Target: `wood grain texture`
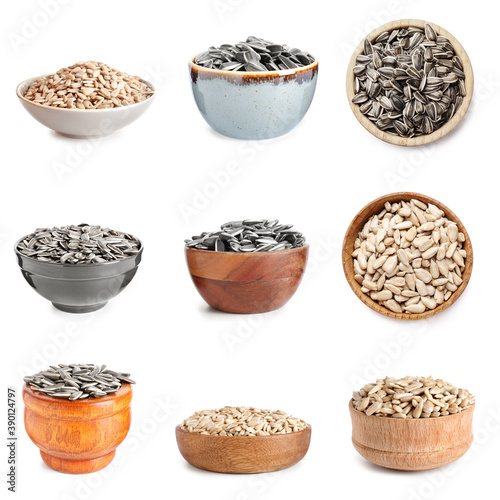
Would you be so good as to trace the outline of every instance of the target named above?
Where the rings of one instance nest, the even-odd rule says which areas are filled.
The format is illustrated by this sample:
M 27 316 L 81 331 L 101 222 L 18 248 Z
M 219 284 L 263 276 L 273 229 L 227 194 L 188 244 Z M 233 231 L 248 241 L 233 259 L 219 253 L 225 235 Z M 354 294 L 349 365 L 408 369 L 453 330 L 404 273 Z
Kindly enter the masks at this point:
M 26 385 L 23 388 L 23 399 L 25 404 L 24 421 L 27 434 L 40 450 L 42 458 L 47 465 L 56 471 L 72 474 L 83 474 L 97 471 L 105 467 L 112 461 L 117 447 L 125 438 L 130 428 L 132 389 L 129 384 L 124 384 L 117 392 L 100 398 L 71 401 L 53 398 L 34 391 Z
M 302 279 L 307 262 L 309 245 L 298 248 L 274 252 L 238 253 L 205 251 L 186 247 L 185 251 L 188 268 L 196 288 L 205 301 L 215 309 L 226 312 L 242 314 L 249 314 L 267 312 L 280 308 L 291 298 L 296 291 Z
M 342 253 L 342 261 L 345 276 L 351 288 L 359 299 L 366 305 L 375 311 L 390 318 L 405 320 L 418 320 L 432 317 L 446 310 L 458 300 L 466 288 L 472 274 L 473 262 L 473 251 L 471 241 L 465 227 L 458 217 L 444 204 L 428 196 L 411 192 L 398 192 L 385 195 L 369 203 L 358 213 L 349 226 L 344 239 Z M 434 309 L 419 314 L 395 313 L 371 299 L 369 295 L 362 292 L 360 284 L 356 282 L 352 255 L 356 238 L 369 218 L 383 210 L 384 206 L 387 201 L 391 203 L 417 199 L 427 203 L 432 203 L 445 212 L 446 217 L 457 224 L 459 231 L 465 235 L 464 249 L 466 250 L 465 269 L 462 276 L 463 282 L 448 300 Z
M 434 469 L 456 461 L 466 453 L 473 441 L 473 431 L 472 427 L 474 406 L 458 414 L 442 417 L 423 419 L 400 419 L 370 416 L 356 410 L 350 400 L 349 407 L 352 423 L 352 442 L 357 451 L 367 460 L 377 465 L 387 468 L 405 471 L 421 471 Z
M 346 87 L 349 104 L 354 114 L 363 127 L 376 137 L 384 141 L 395 145 L 406 146 L 416 146 L 428 144 L 437 140 L 443 137 L 452 131 L 460 122 L 469 108 L 472 98 L 474 86 L 474 77 L 471 62 L 465 50 L 455 37 L 450 33 L 441 27 L 433 23 L 427 21 L 412 19 L 403 19 L 390 22 L 383 25 L 369 33 L 365 38 L 371 41 L 375 40 L 379 35 L 386 31 L 412 26 L 421 28 L 425 28 L 425 24 L 430 24 L 438 34 L 447 37 L 454 48 L 456 53 L 461 59 L 463 63 L 465 76 L 466 95 L 462 104 L 450 121 L 437 130 L 430 134 L 412 138 L 408 138 L 382 131 L 372 122 L 361 113 L 357 104 L 352 103 L 352 99 L 355 94 L 353 69 L 356 63 L 356 57 L 363 53 L 364 38 L 360 43 L 353 53 L 347 70 Z
M 238 436 L 214 436 L 189 433 L 176 426 L 176 438 L 180 453 L 188 463 L 197 468 L 214 472 L 241 474 L 261 473 L 281 470 L 292 466 L 299 462 L 307 453 L 311 437 L 311 427 L 295 433 L 258 437 Z

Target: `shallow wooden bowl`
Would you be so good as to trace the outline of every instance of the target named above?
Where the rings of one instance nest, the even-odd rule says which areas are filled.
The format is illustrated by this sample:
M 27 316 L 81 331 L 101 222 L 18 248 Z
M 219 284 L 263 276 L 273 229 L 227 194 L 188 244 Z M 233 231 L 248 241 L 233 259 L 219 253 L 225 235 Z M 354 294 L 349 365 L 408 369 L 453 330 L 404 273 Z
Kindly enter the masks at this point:
M 411 19 L 403 19 L 387 23 L 372 31 L 362 40 L 352 55 L 347 72 L 346 85 L 349 104 L 358 121 L 374 136 L 388 143 L 403 146 L 415 146 L 424 145 L 435 141 L 443 137 L 453 130 L 463 118 L 469 107 L 472 98 L 474 85 L 474 77 L 471 62 L 465 50 L 455 37 L 450 33 L 436 24 L 427 21 Z M 351 101 L 355 94 L 353 69 L 356 63 L 356 57 L 364 52 L 364 39 L 372 41 L 386 31 L 412 26 L 425 29 L 425 24 L 431 25 L 438 35 L 446 36 L 454 47 L 456 55 L 461 58 L 464 68 L 466 92 L 462 104 L 450 121 L 437 130 L 430 134 L 412 138 L 408 138 L 382 131 L 372 122 L 360 112 L 359 106 Z
M 180 453 L 187 462 L 197 468 L 214 472 L 240 474 L 263 473 L 285 469 L 298 463 L 307 453 L 311 437 L 311 426 L 302 431 L 286 434 L 250 437 L 246 436 L 213 436 L 187 432 L 176 426 L 176 438 Z
M 130 428 L 132 389 L 129 384 L 124 384 L 117 392 L 100 398 L 71 401 L 49 397 L 33 390 L 25 384 L 23 388 L 23 399 L 25 404 L 24 421 L 27 434 L 40 450 L 43 461 L 51 468 L 59 472 L 74 474 L 82 474 L 95 472 L 104 468 L 113 460 L 116 449 L 126 436 Z
M 448 416 L 424 419 L 403 419 L 369 416 L 355 409 L 350 401 L 349 406 L 352 423 L 352 442 L 357 451 L 367 460 L 377 465 L 387 468 L 405 471 L 422 471 L 434 469 L 452 463 L 464 455 L 471 446 L 473 439 L 473 431 L 472 427 L 474 406 L 457 414 Z
M 385 195 L 369 203 L 358 213 L 349 226 L 344 239 L 342 253 L 342 261 L 345 276 L 350 286 L 359 299 L 366 305 L 375 311 L 390 318 L 406 320 L 418 320 L 432 317 L 444 311 L 456 302 L 464 291 L 470 279 L 473 266 L 473 250 L 469 235 L 459 218 L 447 207 L 442 203 L 428 196 L 411 192 L 398 192 Z M 432 310 L 428 310 L 423 313 L 395 313 L 371 299 L 369 295 L 362 292 L 360 284 L 356 282 L 352 255 L 356 238 L 369 218 L 383 210 L 384 206 L 387 201 L 391 203 L 402 201 L 409 201 L 413 199 L 417 199 L 425 203 L 431 203 L 444 211 L 447 218 L 456 223 L 459 229 L 466 237 L 463 246 L 467 253 L 465 261 L 465 269 L 462 276 L 463 282 L 447 301 Z
M 186 257 L 188 268 L 196 288 L 205 301 L 213 308 L 224 312 L 244 314 L 262 313 L 278 309 L 287 303 L 296 291 L 302 279 L 307 261 L 309 245 L 302 247 L 272 252 L 258 252 L 238 253 L 209 251 L 185 247 Z

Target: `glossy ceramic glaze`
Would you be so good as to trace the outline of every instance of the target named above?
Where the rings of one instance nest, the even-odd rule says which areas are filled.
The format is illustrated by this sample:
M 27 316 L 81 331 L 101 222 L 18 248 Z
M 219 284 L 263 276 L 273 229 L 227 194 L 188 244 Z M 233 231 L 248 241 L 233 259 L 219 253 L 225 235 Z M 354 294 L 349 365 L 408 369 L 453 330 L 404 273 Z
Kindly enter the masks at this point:
M 121 444 L 130 429 L 132 390 L 130 384 L 124 384 L 117 392 L 100 398 L 71 401 L 51 397 L 35 391 L 25 384 L 23 388 L 23 399 L 25 406 L 24 421 L 27 434 L 39 449 L 43 460 L 49 467 L 60 472 L 75 474 L 83 474 L 97 471 L 107 466 L 114 457 L 116 448 Z
M 80 265 L 61 264 L 42 262 L 22 255 L 17 249 L 18 242 L 15 247 L 15 251 L 22 274 L 31 287 L 48 300 L 52 302 L 55 307 L 65 312 L 76 313 L 88 313 L 104 307 L 108 301 L 116 296 L 128 285 L 135 275 L 142 257 L 143 247 L 141 243 L 139 254 L 122 260 L 100 264 Z
M 189 65 L 193 93 L 197 106 L 205 120 L 215 131 L 226 136 L 239 139 L 256 140 L 274 138 L 288 133 L 302 120 L 310 106 L 316 87 L 318 71 L 318 61 L 305 67 L 275 72 L 233 72 L 203 68 L 195 64 L 193 59 Z
M 434 418 L 405 419 L 369 416 L 355 409 L 350 401 L 349 406 L 352 423 L 352 442 L 358 452 L 367 460 L 377 465 L 387 468 L 406 471 L 420 471 L 434 469 L 456 461 L 466 453 L 473 441 L 473 407 L 453 415 Z
M 240 253 L 207 251 L 185 247 L 187 264 L 194 284 L 202 297 L 212 308 L 225 312 L 243 314 L 261 313 L 275 310 L 286 304 L 296 291 L 302 279 L 307 263 L 309 246 L 272 252 L 254 252 Z
M 180 453 L 187 462 L 195 467 L 213 472 L 243 474 L 272 472 L 290 467 L 294 465 L 304 458 L 309 448 L 311 437 L 311 427 L 299 432 L 266 436 L 213 436 L 187 432 L 176 426 L 176 438 Z
M 93 110 L 68 109 L 45 106 L 31 102 L 23 97 L 33 82 L 50 75 L 43 75 L 26 80 L 18 85 L 16 92 L 19 99 L 24 108 L 38 121 L 47 127 L 63 135 L 76 138 L 99 138 L 110 134 L 130 124 L 139 118 L 150 106 L 155 96 L 154 94 L 144 101 L 127 106 L 107 109 Z M 155 89 L 150 83 L 143 80 L 150 88 Z

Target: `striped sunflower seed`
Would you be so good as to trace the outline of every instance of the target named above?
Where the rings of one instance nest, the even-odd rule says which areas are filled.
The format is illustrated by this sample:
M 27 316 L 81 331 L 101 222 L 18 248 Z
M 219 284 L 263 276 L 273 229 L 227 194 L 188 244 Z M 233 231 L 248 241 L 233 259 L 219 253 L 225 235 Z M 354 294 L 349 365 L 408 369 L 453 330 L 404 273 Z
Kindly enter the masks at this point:
M 77 226 L 68 226 L 48 228 L 38 228 L 31 234 L 22 239 L 17 246 L 18 251 L 27 257 L 44 262 L 77 265 L 99 264 L 124 259 L 139 253 L 141 246 L 140 241 L 132 235 L 99 226 L 93 226 L 86 224 L 81 224 Z
M 130 379 L 130 374 L 126 373 L 117 372 L 107 369 L 106 365 L 80 364 L 59 364 L 48 369 L 37 373 L 33 375 L 24 377 L 24 382 L 29 385 L 32 389 L 52 397 L 66 399 L 72 401 L 80 399 L 93 398 L 101 397 L 118 391 L 123 383 L 132 384 L 136 383 Z
M 192 248 L 222 252 L 262 252 L 283 250 L 305 246 L 305 237 L 299 232 L 292 229 L 293 225 L 280 224 L 278 220 L 252 219 L 239 221 L 233 221 L 223 224 L 220 231 L 210 232 L 204 232 L 185 241 L 186 246 Z
M 246 40 L 235 45 L 224 44 L 219 47 L 212 47 L 196 56 L 195 63 L 206 68 L 240 72 L 259 72 L 284 70 L 302 67 L 314 63 L 315 58 L 307 52 L 281 44 L 277 44 L 251 35 Z
M 365 39 L 363 53 L 357 56 L 354 71 L 355 95 L 351 102 L 360 105 L 360 112 L 374 123 L 381 130 L 404 137 L 413 137 L 430 134 L 437 130 L 450 120 L 459 108 L 466 93 L 463 64 L 448 39 L 437 34 L 431 25 L 427 24 L 424 30 L 414 27 L 382 33 L 373 43 Z

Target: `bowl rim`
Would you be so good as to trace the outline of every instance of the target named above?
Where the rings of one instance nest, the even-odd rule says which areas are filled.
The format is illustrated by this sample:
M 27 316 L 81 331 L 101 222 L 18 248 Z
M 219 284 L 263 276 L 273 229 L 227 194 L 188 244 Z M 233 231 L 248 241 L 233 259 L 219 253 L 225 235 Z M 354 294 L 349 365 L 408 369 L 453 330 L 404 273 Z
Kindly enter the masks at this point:
M 24 382 L 22 389 L 22 392 L 42 401 L 64 405 L 70 405 L 76 407 L 83 407 L 92 404 L 106 403 L 117 399 L 124 396 L 128 393 L 133 391 L 131 383 L 122 383 L 120 389 L 114 393 L 109 394 L 105 396 L 94 398 L 87 398 L 80 400 L 71 401 L 63 398 L 56 398 L 37 391 L 31 388 L 28 383 Z
M 394 319 L 415 321 L 413 320 L 427 319 L 437 315 L 449 308 L 457 301 L 466 289 L 471 277 L 474 262 L 472 242 L 465 226 L 456 214 L 441 202 L 429 196 L 414 192 L 408 191 L 400 191 L 381 196 L 371 201 L 358 211 L 347 228 L 342 245 L 342 264 L 345 277 L 350 287 L 357 297 L 367 306 L 374 311 L 382 315 Z M 361 291 L 361 286 L 353 279 L 349 277 L 347 268 L 348 262 L 352 260 L 352 250 L 347 249 L 347 238 L 353 229 L 357 220 L 364 211 L 383 201 L 393 202 L 397 200 L 401 201 L 403 196 L 417 199 L 427 203 L 432 203 L 445 212 L 445 216 L 462 227 L 462 231 L 470 248 L 470 251 L 465 260 L 465 265 L 467 273 L 464 270 L 463 282 L 446 302 L 445 301 L 434 309 L 425 311 L 422 313 L 396 313 L 375 301 L 368 295 Z M 369 217 L 364 219 L 364 223 L 372 216 L 378 214 L 371 208 Z M 454 297 L 453 301 L 450 300 Z
M 208 435 L 197 433 L 193 433 L 185 430 L 181 428 L 182 424 L 178 424 L 175 428 L 178 432 L 199 437 L 208 438 L 212 438 L 225 439 L 223 438 L 232 439 L 265 439 L 269 438 L 286 437 L 296 436 L 307 432 L 312 433 L 312 426 L 309 424 L 307 424 L 307 428 L 300 431 L 283 434 L 277 434 L 265 436 L 226 436 L 212 435 Z
M 20 88 L 27 83 L 33 84 L 37 81 L 54 75 L 54 73 L 49 73 L 36 77 L 28 78 L 17 85 L 16 90 L 16 95 L 22 102 L 47 110 L 53 110 L 69 112 L 78 112 L 82 113 L 95 112 L 115 112 L 119 110 L 123 111 L 125 109 L 138 106 L 152 101 L 156 94 L 156 89 L 151 83 L 141 78 L 137 79 L 149 86 L 154 92 L 145 100 L 125 106 L 101 109 L 91 109 L 69 108 L 64 108 L 45 106 L 26 99 L 22 93 L 21 95 Z
M 404 418 L 398 419 L 400 418 L 382 417 L 378 417 L 374 415 L 366 415 L 366 413 L 360 411 L 355 408 L 353 402 L 352 397 L 349 401 L 349 408 L 357 414 L 362 415 L 367 418 L 375 418 L 382 421 L 386 420 L 391 422 L 395 421 L 402 422 L 425 422 L 440 421 L 444 419 L 448 419 L 457 417 L 469 411 L 474 411 L 476 403 L 458 413 L 432 418 L 420 418 L 416 419 L 414 418 L 408 419 Z
M 348 64 L 346 80 L 346 87 L 348 102 L 353 113 L 362 126 L 375 137 L 393 145 L 406 146 L 417 146 L 431 143 L 445 136 L 458 126 L 467 112 L 473 96 L 474 84 L 474 75 L 470 58 L 462 45 L 450 32 L 438 25 L 429 21 L 418 19 L 397 19 L 379 26 L 367 34 L 355 49 Z M 385 31 L 413 26 L 423 28 L 427 24 L 431 25 L 439 35 L 447 37 L 457 53 L 463 61 L 467 93 L 460 107 L 449 121 L 430 134 L 409 138 L 382 131 L 359 111 L 359 105 L 351 102 L 354 95 L 354 79 L 353 70 L 356 58 L 362 52 L 365 39 L 373 40 Z
M 21 253 L 17 248 L 20 242 L 27 238 L 31 234 L 29 234 L 19 239 L 15 244 L 14 247 L 15 254 L 22 259 L 27 259 L 32 262 L 42 265 L 54 266 L 59 268 L 78 269 L 92 268 L 109 266 L 135 258 L 143 253 L 144 247 L 141 240 L 134 236 L 134 237 L 140 244 L 138 253 L 119 260 L 109 261 L 102 263 L 96 263 L 80 265 L 62 263 L 46 262 L 38 260 L 32 257 L 27 256 Z
M 199 52 L 189 60 L 189 64 L 190 68 L 211 73 L 215 75 L 225 75 L 235 77 L 260 78 L 269 77 L 273 75 L 277 77 L 288 76 L 311 70 L 318 66 L 318 59 L 314 56 L 314 62 L 306 66 L 284 70 L 272 71 L 271 70 L 258 72 L 254 71 L 250 72 L 239 72 L 224 70 L 210 68 L 206 68 L 195 63 L 195 58 L 203 52 Z
M 299 253 L 302 251 L 309 249 L 309 245 L 307 242 L 305 245 L 298 247 L 293 248 L 274 251 L 258 252 L 218 252 L 213 250 L 209 250 L 199 249 L 192 247 L 188 247 L 186 244 L 184 245 L 185 251 L 195 251 L 198 253 L 202 253 L 214 255 L 240 256 L 244 255 L 249 257 L 247 258 L 259 258 L 265 255 L 273 254 L 278 255 L 278 254 L 293 253 Z

